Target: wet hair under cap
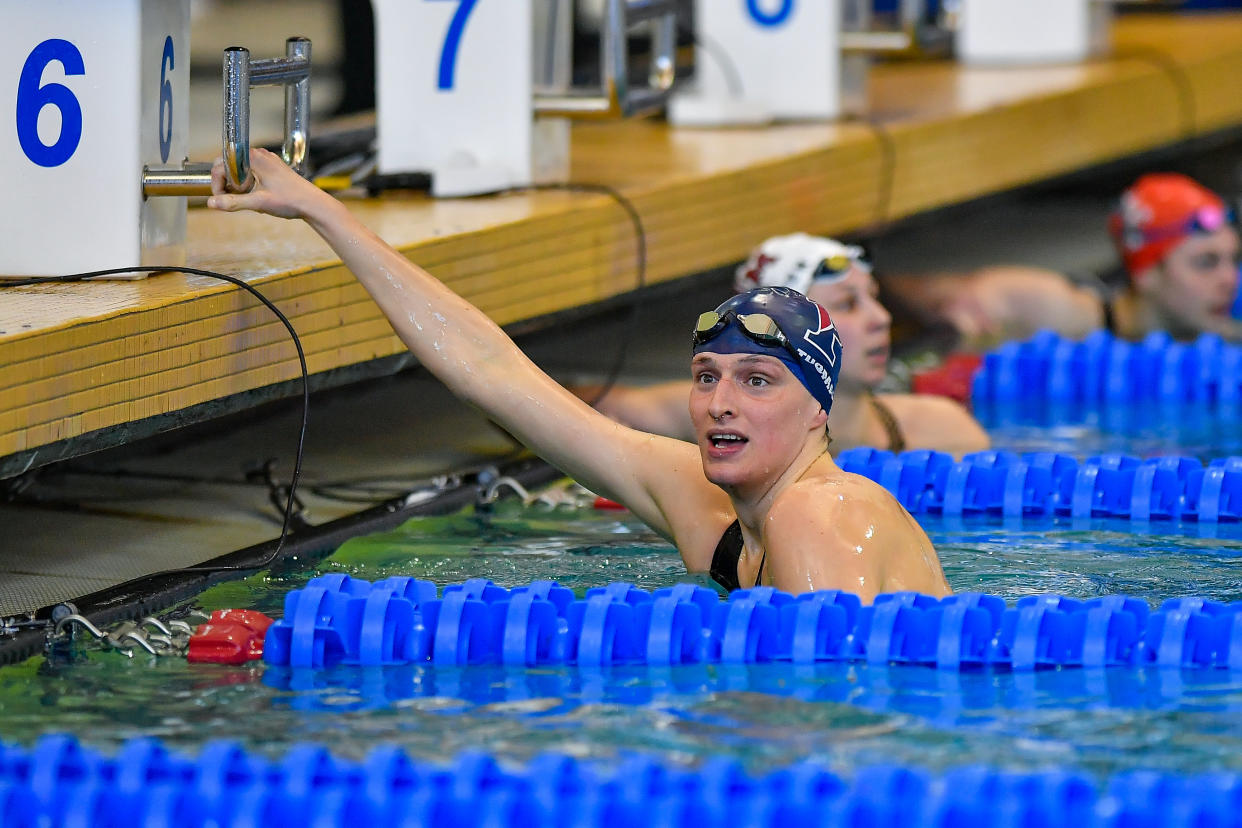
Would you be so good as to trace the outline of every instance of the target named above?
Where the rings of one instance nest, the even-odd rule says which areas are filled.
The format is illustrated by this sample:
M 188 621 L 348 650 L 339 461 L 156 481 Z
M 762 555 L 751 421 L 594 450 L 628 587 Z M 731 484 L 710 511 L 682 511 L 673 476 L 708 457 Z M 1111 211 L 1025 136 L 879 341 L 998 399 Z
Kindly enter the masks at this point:
M 799 292 L 785 287 L 760 287 L 738 294 L 714 309 L 720 317 L 729 319 L 728 324 L 712 337 L 693 346 L 693 354 L 708 352 L 726 354 L 746 353 L 765 354 L 781 360 L 819 403 L 827 414 L 830 410 L 841 365 L 842 345 L 828 311 Z M 788 342 L 790 349 L 757 341 L 742 328 L 737 319 L 750 314 L 765 314 L 773 320 Z

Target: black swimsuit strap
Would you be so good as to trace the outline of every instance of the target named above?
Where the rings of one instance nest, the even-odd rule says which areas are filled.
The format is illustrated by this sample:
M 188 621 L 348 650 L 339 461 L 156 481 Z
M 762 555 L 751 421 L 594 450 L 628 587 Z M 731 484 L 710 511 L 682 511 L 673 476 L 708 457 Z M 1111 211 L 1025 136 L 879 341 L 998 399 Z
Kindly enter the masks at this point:
M 1104 297 L 1101 301 L 1103 320 L 1103 328 L 1112 333 L 1116 333 L 1116 317 L 1113 302 L 1111 297 Z
M 896 453 L 906 450 L 906 441 L 894 414 L 888 406 L 884 404 L 874 395 L 870 395 L 871 403 L 886 433 L 888 441 L 888 450 Z
M 743 541 L 739 521 L 735 520 L 726 528 L 714 552 L 709 575 L 729 592 L 740 588 L 737 568 L 743 546 Z
M 743 538 L 739 521 L 735 520 L 725 530 L 714 551 L 709 575 L 725 589 L 731 592 L 741 588 L 738 568 L 743 547 Z M 754 586 L 758 586 L 761 582 L 763 568 L 766 561 L 766 550 L 765 548 L 758 570 Z

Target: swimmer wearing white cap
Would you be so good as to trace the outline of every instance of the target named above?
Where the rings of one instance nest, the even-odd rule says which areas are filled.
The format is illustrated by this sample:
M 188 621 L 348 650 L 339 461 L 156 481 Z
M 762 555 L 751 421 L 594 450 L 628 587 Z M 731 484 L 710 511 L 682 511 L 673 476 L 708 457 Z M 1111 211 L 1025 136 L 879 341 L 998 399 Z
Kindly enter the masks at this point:
M 927 394 L 875 393 L 873 389 L 886 377 L 889 359 L 891 317 L 877 298 L 878 288 L 861 248 L 826 238 L 799 233 L 769 238 L 753 250 L 748 260 L 737 268 L 734 287 L 739 292 L 759 286 L 791 288 L 800 291 L 829 311 L 844 345 L 844 359 L 828 425 L 833 453 L 861 445 L 897 451 L 909 448 L 927 448 L 959 454 L 986 449 L 990 440 L 976 420 L 959 404 L 946 398 Z M 595 405 L 601 412 L 631 427 L 688 440 L 693 439 L 693 428 L 686 413 L 687 381 L 674 381 L 645 387 L 615 386 Z M 595 400 L 599 389 L 577 388 L 583 399 Z
M 300 177 L 269 151 L 254 150 L 250 156 L 257 186 L 243 195 L 225 192 L 223 162 L 214 165 L 211 208 L 230 211 L 251 209 L 286 218 L 301 218 L 320 234 L 369 292 L 413 354 L 454 393 L 483 412 L 547 460 L 589 488 L 624 505 L 678 549 L 689 572 L 710 572 L 728 586 L 764 584 L 795 594 L 824 589 L 848 589 L 869 603 L 877 593 L 910 590 L 941 597 L 950 591 L 934 549 L 923 530 L 887 491 L 865 478 L 842 471 L 829 455 L 826 426 L 835 380 L 835 333 L 828 312 L 797 292 L 763 288 L 700 315 L 693 331 L 695 387 L 688 402 L 696 429 L 695 445 L 623 427 L 593 410 L 535 366 L 491 319 L 370 232 L 343 204 Z

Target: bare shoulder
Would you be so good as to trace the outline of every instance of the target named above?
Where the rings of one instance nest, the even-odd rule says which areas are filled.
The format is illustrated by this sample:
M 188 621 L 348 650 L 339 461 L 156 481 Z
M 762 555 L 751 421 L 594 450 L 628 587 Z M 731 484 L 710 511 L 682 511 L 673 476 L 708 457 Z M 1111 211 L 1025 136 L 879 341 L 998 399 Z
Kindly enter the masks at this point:
M 833 475 L 801 481 L 786 489 L 774 503 L 768 515 L 764 533 L 765 540 L 801 544 L 809 539 L 834 541 L 834 545 L 847 545 L 851 550 L 859 537 L 875 536 L 877 524 L 905 523 L 905 511 L 887 490 L 867 478 L 840 470 Z
M 854 592 L 869 601 L 879 592 L 908 588 L 937 596 L 949 592 L 936 553 L 923 530 L 889 492 L 866 478 L 843 472 L 799 482 L 783 492 L 770 510 L 764 529 L 764 541 L 772 566 L 773 585 L 790 591 L 803 592 L 813 589 L 842 589 Z
M 990 444 L 990 438 L 970 412 L 958 402 L 943 396 L 927 394 L 882 394 L 877 397 L 893 414 L 908 446 L 912 448 L 926 448 L 958 454 L 987 449 Z
M 869 481 L 841 472 L 830 476 L 797 483 L 782 492 L 769 511 L 763 530 L 763 542 L 769 563 L 771 583 L 779 589 L 795 593 L 826 589 L 841 589 L 857 594 L 867 602 L 883 589 L 886 555 L 865 540 L 868 521 L 883 521 L 875 511 L 876 499 L 868 489 Z

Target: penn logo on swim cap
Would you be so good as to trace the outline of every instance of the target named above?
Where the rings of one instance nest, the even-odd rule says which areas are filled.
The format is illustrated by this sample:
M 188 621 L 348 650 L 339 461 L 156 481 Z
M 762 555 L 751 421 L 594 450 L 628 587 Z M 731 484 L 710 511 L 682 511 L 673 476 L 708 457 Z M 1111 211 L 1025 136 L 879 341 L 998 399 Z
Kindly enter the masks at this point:
M 831 408 L 841 364 L 842 345 L 828 311 L 796 290 L 784 287 L 760 287 L 738 294 L 711 311 L 701 314 L 693 336 L 693 354 L 708 352 L 726 354 L 753 353 L 769 355 L 783 362 L 827 413 Z
M 837 240 L 801 233 L 768 238 L 753 250 L 748 259 L 735 270 L 734 290 L 739 293 L 758 287 L 788 287 L 805 294 L 815 282 L 834 282 L 846 277 L 852 267 L 859 267 L 869 272 L 871 267 L 861 246 L 843 244 Z

